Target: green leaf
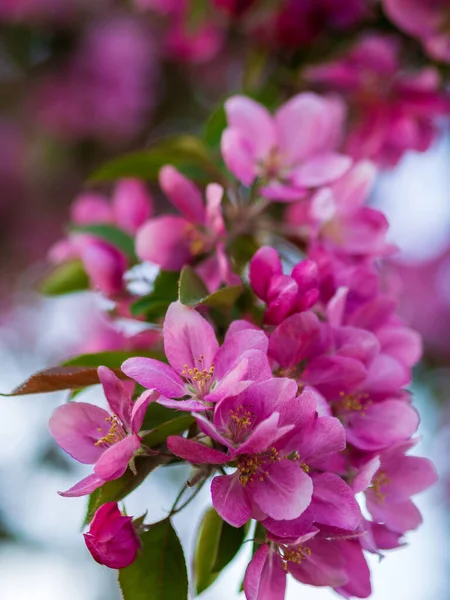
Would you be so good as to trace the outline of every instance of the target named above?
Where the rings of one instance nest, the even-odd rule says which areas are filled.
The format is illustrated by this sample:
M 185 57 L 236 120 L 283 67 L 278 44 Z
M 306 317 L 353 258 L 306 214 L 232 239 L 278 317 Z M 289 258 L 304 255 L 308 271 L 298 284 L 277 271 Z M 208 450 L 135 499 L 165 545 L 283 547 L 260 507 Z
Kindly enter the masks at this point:
M 72 228 L 72 231 L 91 234 L 109 243 L 125 254 L 127 258 L 134 262 L 137 261 L 134 246 L 134 239 L 124 231 L 112 225 L 106 224 L 92 224 L 90 225 L 76 226 Z
M 84 388 L 88 386 L 100 383 L 98 378 L 97 369 L 92 367 L 68 366 L 61 366 L 43 370 L 34 374 L 10 393 L 0 395 L 5 396 L 13 396 L 40 393 L 44 393 L 65 390 L 72 390 Z M 124 379 L 125 375 L 118 369 L 114 369 L 114 373 L 120 378 Z
M 149 320 L 157 318 L 164 315 L 170 303 L 177 300 L 179 273 L 177 272 L 160 270 L 154 282 L 152 292 L 136 301 L 130 308 L 132 315 L 137 316 L 145 315 Z
M 187 571 L 182 547 L 177 535 L 168 518 L 151 526 L 149 530 L 141 535 L 142 548 L 138 558 L 128 567 L 119 571 L 119 582 L 124 600 L 188 600 L 188 582 Z
M 151 448 L 160 445 L 166 440 L 169 435 L 173 435 L 180 434 L 189 429 L 192 424 L 195 423 L 195 419 L 189 414 L 184 414 L 159 425 L 146 434 L 143 439 L 144 443 Z
M 211 307 L 216 307 L 225 308 L 233 306 L 236 301 L 243 292 L 243 286 L 239 285 L 224 287 L 210 294 L 202 280 L 190 266 L 185 266 L 181 272 L 179 284 L 179 299 L 182 304 L 193 307 L 200 305 Z
M 189 266 L 184 266 L 181 272 L 179 282 L 179 299 L 181 303 L 187 306 L 197 306 L 202 300 L 208 296 L 208 290 L 200 277 L 196 273 L 193 268 Z
M 54 296 L 66 294 L 85 290 L 89 289 L 89 279 L 81 262 L 77 260 L 64 263 L 55 267 L 52 272 L 38 283 L 38 288 L 41 293 L 45 295 Z
M 156 455 L 152 456 L 138 456 L 135 460 L 135 464 L 137 473 L 135 476 L 129 468 L 119 479 L 107 482 L 91 494 L 89 498 L 85 524 L 89 523 L 92 519 L 96 510 L 103 504 L 111 501 L 118 502 L 124 498 L 138 487 L 153 470 L 169 462 L 170 458 L 166 456 Z
M 148 407 L 145 416 L 143 424 L 141 429 L 146 431 L 151 430 L 158 427 L 164 423 L 172 420 L 180 415 L 179 411 L 165 407 L 153 401 Z
M 235 528 L 222 520 L 215 510 L 211 507 L 205 513 L 200 526 L 194 558 L 194 565 L 195 587 L 197 594 L 201 593 L 211 585 L 217 578 L 223 568 L 227 566 L 236 555 L 241 547 L 247 532 L 247 527 Z
M 64 362 L 61 366 L 72 366 L 97 367 L 102 365 L 112 369 L 120 369 L 123 362 L 129 358 L 139 356 L 153 358 L 158 360 L 165 361 L 165 358 L 162 352 L 150 351 L 140 351 L 108 351 L 96 353 L 79 355 Z
M 203 138 L 209 147 L 215 149 L 219 147 L 222 135 L 223 132 L 227 125 L 227 120 L 223 102 L 222 102 L 210 116 L 206 123 L 203 133 Z
M 156 144 L 150 149 L 129 154 L 118 158 L 108 163 L 95 172 L 89 180 L 94 181 L 110 181 L 125 177 L 136 177 L 152 181 L 157 180 L 161 167 L 167 164 L 171 164 L 186 174 L 186 170 L 190 172 L 194 168 L 197 172 L 197 177 L 194 170 L 194 178 L 207 182 L 211 180 L 211 176 L 219 182 L 223 181 L 223 175 L 209 155 L 208 150 L 200 139 L 189 135 L 182 135 L 163 140 Z

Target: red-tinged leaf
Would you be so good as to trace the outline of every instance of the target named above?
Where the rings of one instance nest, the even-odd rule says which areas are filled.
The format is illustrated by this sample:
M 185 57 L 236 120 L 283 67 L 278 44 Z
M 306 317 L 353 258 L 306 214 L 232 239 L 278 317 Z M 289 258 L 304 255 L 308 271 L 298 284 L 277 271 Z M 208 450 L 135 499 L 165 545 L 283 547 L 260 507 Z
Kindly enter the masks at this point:
M 8 394 L 0 394 L 3 396 L 12 396 L 52 392 L 66 390 L 74 390 L 83 388 L 100 383 L 96 368 L 90 368 L 74 366 L 61 366 L 43 370 L 34 374 L 28 379 Z M 118 369 L 114 369 L 115 374 L 122 379 L 127 377 Z

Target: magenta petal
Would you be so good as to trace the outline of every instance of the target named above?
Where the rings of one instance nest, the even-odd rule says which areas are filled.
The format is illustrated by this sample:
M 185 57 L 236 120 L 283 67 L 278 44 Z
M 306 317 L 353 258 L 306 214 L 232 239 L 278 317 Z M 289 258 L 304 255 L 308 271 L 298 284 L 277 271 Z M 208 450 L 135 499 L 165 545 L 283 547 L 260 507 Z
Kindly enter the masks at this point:
M 294 425 L 287 425 L 283 427 L 278 427 L 279 413 L 274 412 L 271 416 L 260 423 L 254 428 L 245 442 L 239 446 L 236 452 L 238 454 L 258 454 L 264 451 L 293 429 Z
M 266 302 L 268 306 L 265 314 L 264 319 L 267 324 L 277 325 L 288 316 L 288 315 L 295 307 L 299 292 L 298 286 L 295 280 L 290 276 L 281 274 L 273 277 L 270 283 Z
M 312 187 L 323 186 L 336 180 L 344 174 L 350 167 L 352 162 L 349 157 L 335 153 L 327 153 L 312 158 L 308 160 L 294 171 L 291 177 L 295 184 L 300 187 Z
M 387 447 L 398 442 L 408 439 L 417 429 L 419 422 L 419 417 L 416 411 L 404 401 L 398 400 L 388 400 L 386 401 L 372 404 L 366 407 L 364 411 L 354 412 L 348 417 L 348 425 L 346 429 L 347 441 L 362 450 L 371 451 L 376 451 Z
M 136 435 L 130 435 L 114 444 L 106 450 L 103 453 L 94 466 L 94 474 L 107 481 L 116 479 L 122 476 L 126 470 L 129 462 L 140 446 L 140 438 Z
M 153 205 L 151 197 L 143 182 L 137 179 L 128 178 L 119 180 L 115 187 L 113 197 L 113 208 L 115 221 L 119 226 L 130 234 L 134 234 L 143 223 L 150 218 L 153 211 Z
M 101 194 L 93 192 L 85 192 L 76 198 L 71 207 L 71 216 L 70 220 L 77 225 L 87 225 L 99 223 L 113 223 L 113 216 L 111 206 L 107 198 Z
M 166 314 L 163 330 L 165 352 L 170 364 L 177 373 L 181 374 L 186 368 L 190 369 L 199 368 L 200 370 L 209 369 L 212 365 L 219 346 L 213 328 L 195 309 L 187 307 L 177 301 L 170 305 Z
M 229 371 L 237 365 L 240 360 L 241 355 L 248 350 L 258 350 L 266 354 L 268 346 L 268 339 L 266 335 L 263 331 L 256 329 L 247 329 L 242 331 L 238 331 L 230 335 L 227 335 L 224 342 L 217 352 L 214 358 L 215 369 L 214 373 L 217 380 L 222 379 Z
M 201 194 L 196 186 L 176 169 L 170 165 L 166 165 L 160 170 L 159 177 L 159 182 L 162 189 L 171 202 L 189 221 L 204 224 L 205 218 L 205 208 Z
M 167 439 L 167 448 L 177 456 L 193 464 L 227 464 L 231 459 L 225 453 L 214 449 L 192 440 L 177 436 L 169 436 Z
M 244 96 L 235 96 L 228 99 L 225 103 L 225 110 L 229 126 L 234 130 L 238 131 L 242 137 L 248 144 L 251 150 L 253 156 L 257 159 L 263 159 L 277 144 L 277 138 L 274 123 L 272 117 L 268 111 L 264 106 L 253 100 Z
M 278 362 L 281 367 L 286 368 L 292 367 L 302 360 L 306 358 L 313 347 L 317 342 L 320 335 L 320 323 L 316 315 L 311 312 L 300 313 L 293 315 L 284 320 L 275 330 L 270 337 L 269 348 L 269 356 Z
M 216 183 L 212 183 L 207 186 L 205 191 L 206 203 L 206 227 L 219 236 L 226 234 L 226 231 L 222 213 L 222 202 L 224 191 L 223 187 Z
M 202 412 L 207 410 L 211 408 L 204 402 L 197 400 L 176 400 L 160 396 L 157 401 L 157 403 L 168 408 L 189 412 Z
M 131 400 L 130 396 L 122 383 L 111 369 L 100 365 L 97 370 L 100 381 L 103 387 L 106 398 L 113 414 L 117 415 L 123 424 L 129 429 L 130 424 Z
M 299 565 L 292 562 L 288 562 L 288 570 L 295 579 L 305 584 L 316 586 L 331 586 L 333 587 L 345 584 L 349 578 L 347 574 L 345 560 L 341 553 L 337 542 L 331 540 L 311 539 L 306 545 L 311 551 L 311 555 Z
M 438 478 L 435 468 L 432 462 L 425 458 L 413 456 L 393 456 L 389 462 L 383 461 L 380 470 L 386 472 L 390 481 L 389 486 L 385 489 L 390 501 L 396 502 L 406 500 L 411 496 L 423 491 L 437 482 Z
M 346 438 L 344 428 L 338 419 L 333 417 L 322 417 L 317 419 L 305 430 L 298 435 L 297 440 L 297 449 L 300 455 L 301 460 L 309 465 L 313 465 L 330 455 L 330 454 L 344 450 L 346 446 Z
M 95 445 L 98 440 L 108 434 L 110 427 L 110 414 L 102 408 L 83 402 L 71 402 L 56 408 L 49 422 L 50 433 L 61 448 L 71 456 L 80 462 L 87 464 L 94 464 L 103 453 L 104 448 Z
M 274 276 L 282 274 L 282 265 L 277 251 L 273 247 L 263 246 L 255 253 L 249 264 L 249 276 L 251 285 L 256 295 L 262 300 L 266 300 L 271 280 Z
M 285 543 L 302 543 L 318 535 L 319 529 L 313 525 L 314 516 L 310 505 L 297 519 L 289 520 L 277 520 L 269 518 L 263 520 L 264 527 L 269 531 L 271 539 Z
M 58 492 L 59 495 L 66 497 L 77 497 L 89 494 L 94 491 L 105 483 L 105 481 L 99 478 L 95 474 L 91 474 L 76 484 L 68 490 L 63 492 Z
M 245 595 L 247 600 L 284 600 L 286 585 L 286 573 L 283 567 L 283 563 L 277 553 L 269 551 L 268 544 L 263 544 L 254 555 L 246 570 L 244 580 L 244 587 Z
M 380 459 L 378 455 L 365 464 L 359 469 L 358 473 L 351 483 L 354 493 L 358 493 L 363 491 L 367 489 L 370 485 L 373 478 L 380 466 Z
M 225 476 L 216 476 L 211 483 L 212 502 L 215 509 L 222 518 L 231 525 L 235 527 L 242 527 L 251 517 L 251 507 L 250 502 L 244 489 L 236 475 L 229 475 Z
M 422 524 L 422 517 L 418 509 L 411 500 L 395 503 L 391 503 L 387 501 L 379 503 L 369 499 L 367 501 L 367 508 L 375 520 L 386 524 L 393 532 L 402 533 L 416 529 Z
M 248 361 L 244 358 L 231 370 L 221 379 L 211 392 L 203 398 L 208 402 L 219 402 L 230 396 L 235 396 L 247 388 L 251 383 L 251 381 L 243 381 L 247 374 L 248 368 Z
M 192 254 L 190 250 L 189 229 L 192 225 L 185 219 L 181 217 L 172 215 L 165 215 L 149 220 L 143 224 L 138 231 L 136 237 L 136 253 L 140 259 L 154 263 L 158 265 L 163 269 L 176 271 L 180 269 L 191 260 Z
M 187 392 L 183 381 L 179 375 L 168 365 L 160 361 L 144 357 L 128 358 L 122 365 L 121 369 L 127 376 L 136 381 L 145 388 L 154 389 L 168 397 L 177 398 L 184 396 Z
M 302 469 L 299 465 L 283 458 L 280 462 L 264 465 L 265 474 L 263 482 L 257 478 L 247 484 L 246 489 L 261 510 L 270 517 L 279 520 L 287 520 L 296 519 L 309 505 L 311 501 L 313 486 L 311 479 Z
M 313 486 L 313 497 L 311 505 L 311 509 L 314 515 L 314 521 L 321 524 L 353 531 L 357 529 L 362 521 L 362 515 L 358 503 L 355 499 L 353 490 L 338 476 L 332 473 L 312 474 Z
M 242 359 L 247 361 L 247 366 L 246 379 L 257 382 L 265 381 L 272 378 L 272 370 L 268 361 L 267 354 L 258 350 L 248 350 L 243 353 L 241 357 Z
M 251 146 L 246 139 L 242 136 L 241 132 L 233 128 L 226 128 L 222 135 L 221 142 L 221 152 L 225 163 L 229 171 L 240 181 L 247 186 L 251 185 L 257 175 L 257 164 Z
M 130 423 L 131 427 L 131 431 L 138 434 L 142 426 L 149 403 L 158 400 L 159 394 L 153 390 L 146 390 L 137 398 L 133 404 L 131 414 L 131 419 Z

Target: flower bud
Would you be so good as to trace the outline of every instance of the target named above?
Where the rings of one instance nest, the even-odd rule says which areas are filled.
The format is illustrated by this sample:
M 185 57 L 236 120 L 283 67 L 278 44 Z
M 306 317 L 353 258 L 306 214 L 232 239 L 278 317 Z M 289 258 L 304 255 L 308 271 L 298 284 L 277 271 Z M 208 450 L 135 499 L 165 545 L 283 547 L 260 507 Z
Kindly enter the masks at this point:
M 96 561 L 101 564 L 114 569 L 119 569 L 127 567 L 135 560 L 137 552 L 140 547 L 140 540 L 134 528 L 132 521 L 132 517 L 124 516 L 121 513 L 116 502 L 109 502 L 104 504 L 97 510 L 91 523 L 90 530 L 83 535 L 88 549 Z

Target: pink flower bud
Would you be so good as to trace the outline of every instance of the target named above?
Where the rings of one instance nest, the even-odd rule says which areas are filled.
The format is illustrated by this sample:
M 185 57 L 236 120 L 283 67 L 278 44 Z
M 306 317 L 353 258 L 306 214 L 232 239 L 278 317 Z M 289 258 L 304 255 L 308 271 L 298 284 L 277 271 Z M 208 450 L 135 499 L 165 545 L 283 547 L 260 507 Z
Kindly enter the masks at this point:
M 127 567 L 135 560 L 137 552 L 140 547 L 140 540 L 136 532 L 132 523 L 132 517 L 124 516 L 121 513 L 116 502 L 109 502 L 104 504 L 97 510 L 91 523 L 90 529 L 87 533 L 83 534 L 88 549 L 96 561 L 101 564 L 114 569 L 119 569 Z

